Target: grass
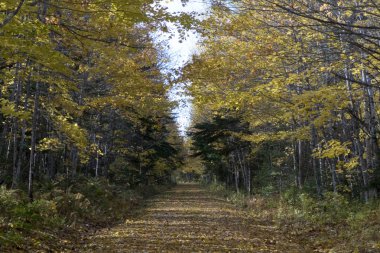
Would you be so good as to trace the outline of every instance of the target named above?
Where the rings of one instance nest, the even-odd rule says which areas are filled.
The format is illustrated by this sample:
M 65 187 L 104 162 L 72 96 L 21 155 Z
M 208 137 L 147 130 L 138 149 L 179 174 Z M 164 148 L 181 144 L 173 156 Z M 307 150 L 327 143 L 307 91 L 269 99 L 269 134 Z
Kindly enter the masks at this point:
M 35 194 L 35 201 L 30 204 L 25 193 L 18 190 L 9 190 L 4 187 L 0 187 L 0 252 L 9 252 L 26 251 L 30 252 L 39 251 L 61 251 L 73 249 L 87 233 L 92 233 L 100 228 L 110 226 L 121 221 L 146 198 L 164 190 L 168 186 L 145 186 L 132 190 L 122 186 L 113 185 L 103 179 L 91 179 L 81 178 L 69 184 L 61 180 L 41 186 Z
M 306 243 L 314 248 L 316 252 L 380 252 L 380 201 L 374 201 L 368 204 L 362 203 L 356 200 L 350 200 L 344 196 L 336 193 L 326 192 L 322 199 L 317 199 L 306 193 L 302 192 L 295 192 L 294 189 L 290 189 L 281 195 L 262 195 L 248 196 L 225 189 L 222 185 L 216 184 L 209 185 L 209 190 L 241 207 L 247 208 L 253 216 L 268 222 L 273 222 L 283 232 L 284 236 L 289 236 L 302 243 Z

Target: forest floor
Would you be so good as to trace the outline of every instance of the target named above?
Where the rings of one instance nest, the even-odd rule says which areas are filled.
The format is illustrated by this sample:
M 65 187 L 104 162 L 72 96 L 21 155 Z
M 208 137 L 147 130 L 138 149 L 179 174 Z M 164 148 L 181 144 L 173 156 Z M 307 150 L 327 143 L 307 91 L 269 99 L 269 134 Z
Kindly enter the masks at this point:
M 114 227 L 100 230 L 86 239 L 80 252 L 312 252 L 306 246 L 297 244 L 295 238 L 285 237 L 270 220 L 260 220 L 248 212 L 233 205 L 213 195 L 199 185 L 191 184 L 184 184 L 175 187 L 146 201 L 144 206 L 130 216 L 125 222 Z

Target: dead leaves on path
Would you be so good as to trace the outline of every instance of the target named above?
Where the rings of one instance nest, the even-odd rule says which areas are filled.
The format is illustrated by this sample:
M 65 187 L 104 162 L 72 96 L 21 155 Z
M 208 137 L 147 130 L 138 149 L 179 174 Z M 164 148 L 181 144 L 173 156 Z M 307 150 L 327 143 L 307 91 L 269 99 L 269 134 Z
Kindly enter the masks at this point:
M 128 219 L 122 224 L 109 230 L 105 229 L 92 236 L 84 249 L 88 252 L 306 252 L 302 247 L 293 243 L 282 237 L 271 224 L 266 225 L 254 219 L 244 211 L 237 209 L 232 205 L 224 201 L 211 196 L 197 185 L 180 185 L 149 201 L 140 214 Z

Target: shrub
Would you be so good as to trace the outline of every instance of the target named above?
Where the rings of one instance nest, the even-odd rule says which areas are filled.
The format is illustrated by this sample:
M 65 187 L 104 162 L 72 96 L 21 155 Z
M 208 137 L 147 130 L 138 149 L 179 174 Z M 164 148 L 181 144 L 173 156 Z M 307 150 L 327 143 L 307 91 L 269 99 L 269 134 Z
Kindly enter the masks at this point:
M 54 201 L 45 200 L 41 199 L 42 200 L 37 200 L 31 203 L 20 203 L 14 210 L 12 216 L 12 223 L 15 228 L 24 229 L 28 230 L 59 226 L 63 223 L 63 219 L 59 217 L 57 212 L 56 205 Z
M 0 188 L 0 212 L 1 218 L 5 221 L 11 218 L 12 216 L 13 210 L 19 205 L 20 201 L 19 197 L 14 190 L 8 190 L 3 186 L 1 187 Z
M 212 192 L 219 193 L 223 193 L 221 192 L 225 193 L 226 191 L 226 189 L 222 184 L 216 183 L 215 182 L 213 183 L 209 186 L 209 188 Z
M 299 195 L 300 193 L 297 187 L 289 187 L 285 192 L 284 190 L 283 196 L 282 196 L 285 201 L 290 205 L 298 205 L 300 200 Z
M 349 203 L 346 197 L 337 193 L 331 192 L 326 192 L 321 200 L 316 199 L 305 193 L 299 195 L 300 203 L 299 201 L 301 214 L 307 221 L 314 222 L 321 224 L 335 224 L 344 222 L 350 216 L 351 210 Z M 296 206 L 294 206 L 295 209 L 300 209 Z
M 44 230 L 48 228 L 59 228 L 63 223 L 63 219 L 58 214 L 55 201 L 40 199 L 30 203 L 29 203 L 27 198 L 23 195 L 13 190 L 8 190 L 3 187 L 0 190 L 0 247 L 10 245 L 27 244 L 28 241 L 25 235 L 33 233 L 33 231 Z
M 81 228 L 91 226 L 105 225 L 114 222 L 119 221 L 125 217 L 131 207 L 136 206 L 144 196 L 149 196 L 163 190 L 161 186 L 143 186 L 133 190 L 127 188 L 127 186 L 118 186 L 111 184 L 105 179 L 90 179 L 82 177 L 74 181 L 67 181 L 60 176 L 56 181 L 45 184 L 35 191 L 35 201 L 30 203 L 25 193 L 20 191 L 8 190 L 4 187 L 0 187 L 0 251 L 12 252 L 12 249 L 19 248 L 29 252 L 35 252 L 34 249 L 49 245 L 55 247 L 56 241 L 50 238 L 63 235 L 58 233 L 58 229 L 66 229 L 74 231 L 67 227 L 63 227 L 63 225 L 75 226 L 75 230 L 81 230 Z
M 66 193 L 62 192 L 62 194 L 55 196 L 53 200 L 57 203 L 57 210 L 61 216 L 65 217 L 67 223 L 76 224 L 78 220 L 84 220 L 91 216 L 92 216 L 92 212 L 91 205 L 90 201 L 86 198 L 85 198 L 83 194 L 79 193 L 72 193 L 70 192 Z

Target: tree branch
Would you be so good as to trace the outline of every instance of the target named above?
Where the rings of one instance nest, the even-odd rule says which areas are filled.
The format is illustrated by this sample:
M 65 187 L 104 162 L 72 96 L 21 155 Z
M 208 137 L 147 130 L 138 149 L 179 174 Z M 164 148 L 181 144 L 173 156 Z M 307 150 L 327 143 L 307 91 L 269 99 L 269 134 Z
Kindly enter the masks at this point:
M 20 10 L 25 1 L 26 0 L 20 0 L 20 1 L 16 9 L 7 16 L 3 21 L 3 22 L 0 23 L 0 28 L 2 28 L 7 24 L 14 18 L 12 17 L 15 17 Z

